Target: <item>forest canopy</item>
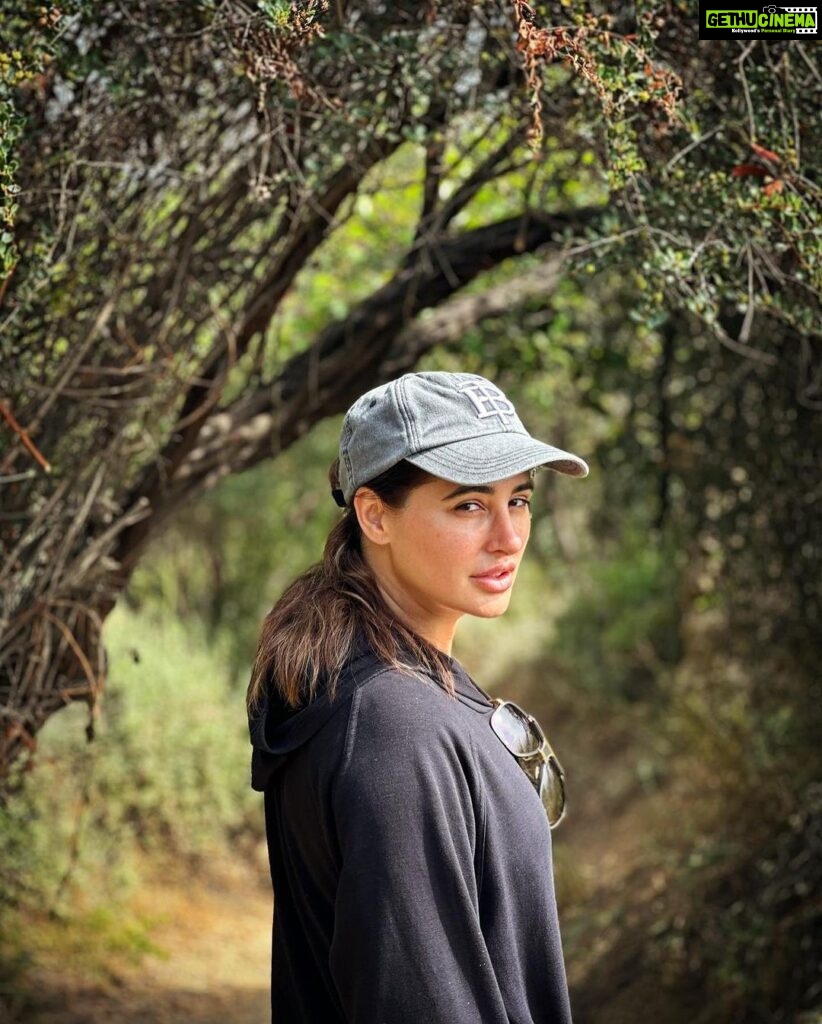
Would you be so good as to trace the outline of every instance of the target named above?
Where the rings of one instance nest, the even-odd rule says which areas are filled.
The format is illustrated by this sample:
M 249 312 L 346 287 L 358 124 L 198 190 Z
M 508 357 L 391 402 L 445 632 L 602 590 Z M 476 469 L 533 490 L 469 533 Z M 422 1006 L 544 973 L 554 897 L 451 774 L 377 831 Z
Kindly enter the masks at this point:
M 74 0 L 59 7 L 29 3 L 3 15 L 2 114 L 3 268 L 3 501 L 2 699 L 8 761 L 69 696 L 92 700 L 104 674 L 98 630 L 152 535 L 198 492 L 277 454 L 368 386 L 409 368 L 431 347 L 550 291 L 557 274 L 570 267 L 617 268 L 630 292 L 631 317 L 674 334 L 699 334 L 737 356 L 735 373 L 757 380 L 777 373 L 793 390 L 798 418 L 820 409 L 819 367 L 819 190 L 809 161 L 819 153 L 818 67 L 802 43 L 694 46 L 687 4 L 598 8 L 596 4 L 452 3 L 91 3 Z M 345 288 L 325 287 L 336 239 L 358 230 L 361 261 Z M 388 188 L 417 197 L 413 216 L 385 206 Z M 701 417 L 726 400 L 700 388 Z M 819 611 L 809 593 L 802 598 L 813 622 Z M 30 655 L 49 649 L 35 672 Z

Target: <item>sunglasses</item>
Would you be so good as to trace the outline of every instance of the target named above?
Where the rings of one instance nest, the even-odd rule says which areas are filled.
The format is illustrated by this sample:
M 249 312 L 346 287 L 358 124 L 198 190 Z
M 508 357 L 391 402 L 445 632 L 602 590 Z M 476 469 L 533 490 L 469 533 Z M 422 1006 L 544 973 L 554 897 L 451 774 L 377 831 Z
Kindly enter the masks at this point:
M 505 746 L 517 759 L 539 795 L 547 815 L 550 828 L 555 827 L 563 817 L 566 803 L 565 774 L 538 722 L 513 702 L 492 698 L 491 702 L 494 707 L 490 720 L 493 731 Z

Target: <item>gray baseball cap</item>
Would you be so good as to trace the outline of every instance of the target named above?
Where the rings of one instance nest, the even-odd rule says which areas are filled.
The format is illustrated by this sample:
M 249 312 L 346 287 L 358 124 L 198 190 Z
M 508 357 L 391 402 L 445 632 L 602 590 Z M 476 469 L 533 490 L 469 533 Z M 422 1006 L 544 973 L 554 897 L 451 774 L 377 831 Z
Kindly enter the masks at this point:
M 407 374 L 365 393 L 349 408 L 343 423 L 340 445 L 340 491 L 333 496 L 348 506 L 356 490 L 404 459 L 436 476 L 461 485 L 485 485 L 541 465 L 570 476 L 585 477 L 589 467 L 580 457 L 532 438 L 518 417 L 513 405 L 495 384 L 476 374 L 444 372 L 423 372 Z

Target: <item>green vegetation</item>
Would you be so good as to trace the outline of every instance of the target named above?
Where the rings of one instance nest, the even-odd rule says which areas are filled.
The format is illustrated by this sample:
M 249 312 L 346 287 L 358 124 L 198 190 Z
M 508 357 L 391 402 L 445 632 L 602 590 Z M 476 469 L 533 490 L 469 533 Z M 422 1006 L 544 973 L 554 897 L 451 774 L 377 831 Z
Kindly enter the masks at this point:
M 106 634 L 111 676 L 92 744 L 84 742 L 85 721 L 79 707 L 68 708 L 43 733 L 41 755 L 25 792 L 2 808 L 2 843 L 5 879 L 3 898 L 8 907 L 47 910 L 57 914 L 72 913 L 78 893 L 86 893 L 92 920 L 102 924 L 112 901 L 117 902 L 139 881 L 140 863 L 144 858 L 206 860 L 214 849 L 258 825 L 258 807 L 248 787 L 248 738 L 225 648 L 225 634 L 217 640 L 191 620 L 186 624 L 156 607 L 140 615 L 121 607 L 109 619 Z
M 679 631 L 681 614 L 679 590 L 681 569 L 677 564 L 676 549 L 663 550 L 648 541 L 648 534 L 625 538 L 610 559 L 592 563 L 570 606 L 557 621 L 557 654 L 566 661 L 580 683 L 615 699 L 652 701 L 667 685 L 667 676 L 681 656 Z

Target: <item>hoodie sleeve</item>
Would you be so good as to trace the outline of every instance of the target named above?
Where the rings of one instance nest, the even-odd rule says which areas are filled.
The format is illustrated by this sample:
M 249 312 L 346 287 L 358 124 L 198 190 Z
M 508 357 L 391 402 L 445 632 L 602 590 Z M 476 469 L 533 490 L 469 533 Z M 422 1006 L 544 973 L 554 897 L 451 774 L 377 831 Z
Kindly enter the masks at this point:
M 359 693 L 352 705 L 345 755 L 333 788 L 333 809 L 341 857 L 329 967 L 347 1020 L 353 1024 L 410 1024 L 427 1020 L 471 1024 L 507 1024 L 508 1019 L 481 929 L 478 906 L 485 822 L 482 788 L 476 772 L 470 737 L 447 707 L 451 700 L 441 691 L 393 672 Z

